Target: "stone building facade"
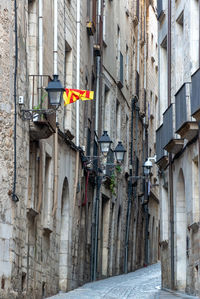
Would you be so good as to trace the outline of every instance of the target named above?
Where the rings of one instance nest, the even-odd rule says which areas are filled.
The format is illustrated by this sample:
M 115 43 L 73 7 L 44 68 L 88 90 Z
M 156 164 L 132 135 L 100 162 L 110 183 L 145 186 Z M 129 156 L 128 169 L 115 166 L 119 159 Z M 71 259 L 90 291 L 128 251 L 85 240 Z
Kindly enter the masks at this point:
M 199 138 L 199 29 L 199 1 L 178 1 L 157 1 L 159 28 L 158 35 L 159 57 L 159 108 L 160 118 L 157 131 L 157 163 L 159 167 L 159 172 L 161 208 L 161 250 L 162 272 L 162 282 L 164 287 L 176 289 L 191 294 L 200 295 L 199 264 L 199 214 Z
M 1 166 L 0 173 L 0 298 L 40 298 L 75 288 L 85 282 L 134 270 L 148 263 L 156 262 L 158 258 L 158 249 L 154 244 L 158 243 L 159 217 L 157 210 L 158 201 L 153 188 L 154 174 L 151 178 L 152 191 L 147 195 L 146 180 L 142 179 L 143 173 L 142 166 L 147 157 L 155 155 L 152 140 L 149 136 L 149 148 L 147 133 L 153 124 L 148 124 L 148 104 L 151 92 L 156 96 L 156 61 L 153 66 L 155 74 L 150 67 L 153 56 L 157 62 L 156 53 L 151 53 L 151 44 L 147 45 L 147 35 L 151 35 L 152 21 L 156 27 L 154 5 L 144 1 L 106 1 L 86 0 L 82 1 L 66 0 L 9 0 L 0 2 L 1 25 L 0 54 L 1 66 L 0 119 L 1 125 L 0 144 L 1 148 L 0 155 Z M 95 91 L 94 101 L 81 101 L 65 106 L 63 101 L 57 111 L 49 114 L 44 111 L 52 112 L 45 89 L 56 70 L 64 87 Z M 99 150 L 98 141 L 105 129 L 114 143 L 105 163 Z M 113 150 L 119 141 L 123 142 L 126 152 L 124 163 L 119 168 L 114 165 Z M 34 117 L 28 120 L 30 110 Z

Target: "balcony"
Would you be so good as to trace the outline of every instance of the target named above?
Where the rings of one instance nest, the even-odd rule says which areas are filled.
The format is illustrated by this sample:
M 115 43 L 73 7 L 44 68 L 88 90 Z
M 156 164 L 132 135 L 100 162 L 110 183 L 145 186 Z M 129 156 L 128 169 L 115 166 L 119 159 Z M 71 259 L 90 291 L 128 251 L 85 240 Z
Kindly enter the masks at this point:
M 163 130 L 164 134 L 163 139 L 163 146 L 165 150 L 170 153 L 176 154 L 182 149 L 184 144 L 184 140 L 179 138 L 175 132 L 175 120 L 174 122 L 175 116 L 175 105 L 173 104 L 171 104 L 164 113 L 163 116 Z
M 180 89 L 178 91 L 175 96 L 176 117 L 176 133 L 180 135 L 182 139 L 186 139 L 189 141 L 193 139 L 197 134 L 198 130 L 198 125 L 197 123 L 191 115 L 191 102 L 190 104 L 191 98 L 191 83 L 184 83 Z
M 36 140 L 49 138 L 54 132 L 55 134 L 56 124 L 56 114 L 54 109 L 51 114 L 41 113 L 37 113 L 37 111 L 47 110 L 53 108 L 49 106 L 48 100 L 48 96 L 46 90 L 45 92 L 45 87 L 47 87 L 49 81 L 51 80 L 49 76 L 30 75 L 32 76 L 29 76 L 29 109 L 32 109 L 33 113 L 33 117 L 30 120 L 30 136 L 31 140 Z
M 200 121 L 200 83 L 199 85 L 200 79 L 200 69 L 198 69 L 192 76 L 192 87 L 191 104 L 191 115 L 197 120 L 195 121 Z
M 156 147 L 157 165 L 161 168 L 165 168 L 167 165 L 168 161 L 168 157 L 166 151 L 165 151 L 163 146 L 164 142 L 164 135 L 163 124 L 157 129 L 156 134 Z

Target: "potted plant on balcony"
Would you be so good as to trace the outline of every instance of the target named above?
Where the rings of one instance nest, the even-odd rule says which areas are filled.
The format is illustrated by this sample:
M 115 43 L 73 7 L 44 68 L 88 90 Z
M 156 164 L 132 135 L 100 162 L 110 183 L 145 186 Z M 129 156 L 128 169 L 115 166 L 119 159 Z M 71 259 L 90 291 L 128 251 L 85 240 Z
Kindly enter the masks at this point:
M 33 121 L 35 122 L 39 120 L 40 119 L 40 115 L 42 120 L 44 115 L 36 112 L 41 109 L 42 109 L 42 105 L 44 101 L 44 99 L 48 96 L 47 92 L 44 92 L 44 93 L 39 103 L 40 104 L 38 104 L 34 106 L 33 107 L 33 111 L 34 109 L 36 113 L 33 114 Z

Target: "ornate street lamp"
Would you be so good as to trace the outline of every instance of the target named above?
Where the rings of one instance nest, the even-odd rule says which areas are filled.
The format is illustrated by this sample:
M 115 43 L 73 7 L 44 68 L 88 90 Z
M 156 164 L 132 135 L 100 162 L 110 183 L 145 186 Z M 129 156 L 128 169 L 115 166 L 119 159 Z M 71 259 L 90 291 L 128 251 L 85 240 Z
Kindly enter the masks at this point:
M 49 82 L 47 88 L 46 86 L 46 90 L 48 93 L 49 104 L 53 106 L 57 106 L 57 107 L 61 105 L 61 102 L 63 97 L 63 93 L 65 90 L 62 85 L 59 79 L 58 80 L 58 75 L 53 75 L 53 80 Z
M 100 147 L 102 154 L 107 155 L 111 147 L 112 140 L 110 138 L 106 130 L 105 132 L 104 130 L 103 134 L 98 141 L 98 142 L 100 145 Z
M 122 163 L 124 159 L 125 153 L 126 151 L 121 141 L 119 141 L 117 146 L 116 147 L 114 151 L 116 159 L 118 163 Z

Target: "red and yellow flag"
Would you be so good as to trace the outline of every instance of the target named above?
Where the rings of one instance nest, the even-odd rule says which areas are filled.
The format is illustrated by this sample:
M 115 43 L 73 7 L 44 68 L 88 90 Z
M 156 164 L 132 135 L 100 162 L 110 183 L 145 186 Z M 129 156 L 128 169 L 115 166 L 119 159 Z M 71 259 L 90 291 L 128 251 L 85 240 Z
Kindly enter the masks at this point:
M 94 96 L 94 91 L 81 90 L 75 89 L 66 89 L 65 88 L 66 92 L 64 92 L 63 97 L 65 104 L 63 105 L 66 105 L 74 102 L 80 99 L 83 101 L 88 100 L 93 100 Z

